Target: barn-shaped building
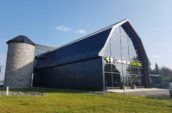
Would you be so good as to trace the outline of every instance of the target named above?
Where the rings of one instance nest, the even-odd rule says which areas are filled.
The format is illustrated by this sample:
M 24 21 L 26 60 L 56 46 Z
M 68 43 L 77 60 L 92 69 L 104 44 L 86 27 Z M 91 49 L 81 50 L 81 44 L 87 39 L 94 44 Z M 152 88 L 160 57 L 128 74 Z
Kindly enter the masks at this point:
M 88 35 L 82 38 L 58 48 L 53 51 L 46 53 L 36 57 L 37 62 L 34 68 L 34 75 L 33 86 L 38 87 L 61 88 L 73 89 L 86 90 L 104 90 L 108 88 L 120 87 L 124 85 L 129 86 L 137 85 L 138 86 L 150 87 L 149 74 L 149 61 L 144 48 L 142 42 L 140 38 L 131 25 L 128 20 L 124 20 L 110 26 Z

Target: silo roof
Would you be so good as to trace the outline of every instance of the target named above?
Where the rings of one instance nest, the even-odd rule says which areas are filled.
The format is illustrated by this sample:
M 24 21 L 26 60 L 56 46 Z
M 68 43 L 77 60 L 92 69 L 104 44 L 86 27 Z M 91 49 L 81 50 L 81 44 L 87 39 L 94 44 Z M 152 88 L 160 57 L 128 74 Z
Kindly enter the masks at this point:
M 11 38 L 8 42 L 7 40 L 7 44 L 12 43 L 10 42 L 14 42 L 27 43 L 33 45 L 34 45 L 36 44 L 27 37 L 23 35 L 20 35 L 16 37 L 12 39 Z

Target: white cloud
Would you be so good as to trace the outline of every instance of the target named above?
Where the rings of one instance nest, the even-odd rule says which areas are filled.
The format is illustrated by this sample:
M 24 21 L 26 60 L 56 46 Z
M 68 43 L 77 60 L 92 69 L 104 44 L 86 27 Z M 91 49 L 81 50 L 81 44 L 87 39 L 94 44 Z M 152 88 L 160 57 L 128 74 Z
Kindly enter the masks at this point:
M 82 34 L 84 34 L 86 31 L 83 29 L 79 29 L 78 28 L 77 33 Z
M 68 27 L 64 26 L 56 26 L 56 30 L 66 32 L 70 31 L 72 30 Z
M 66 26 L 56 26 L 55 29 L 59 31 L 66 32 L 72 31 L 72 29 Z M 82 34 L 86 33 L 87 32 L 83 29 L 79 29 L 75 31 L 77 32 L 75 33 Z

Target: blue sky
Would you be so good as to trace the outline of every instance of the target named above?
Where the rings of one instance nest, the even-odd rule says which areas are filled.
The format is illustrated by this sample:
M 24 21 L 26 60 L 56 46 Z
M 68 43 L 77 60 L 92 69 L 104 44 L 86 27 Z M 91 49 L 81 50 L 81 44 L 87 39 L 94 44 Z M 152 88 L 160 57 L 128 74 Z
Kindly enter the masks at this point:
M 76 39 L 95 31 L 126 18 L 128 18 L 131 23 L 141 38 L 145 47 L 147 54 L 153 66 L 156 61 L 160 66 L 167 66 L 172 68 L 172 64 L 171 60 L 172 56 L 172 43 L 171 45 L 172 39 L 172 6 L 172 0 L 107 0 L 26 0 L 0 0 L 0 61 L 0 65 L 5 66 L 6 53 L 7 49 L 6 41 L 20 34 L 28 36 L 32 40 L 37 43 L 54 46 L 57 47 Z M 0 79 L 4 77 L 2 72 Z

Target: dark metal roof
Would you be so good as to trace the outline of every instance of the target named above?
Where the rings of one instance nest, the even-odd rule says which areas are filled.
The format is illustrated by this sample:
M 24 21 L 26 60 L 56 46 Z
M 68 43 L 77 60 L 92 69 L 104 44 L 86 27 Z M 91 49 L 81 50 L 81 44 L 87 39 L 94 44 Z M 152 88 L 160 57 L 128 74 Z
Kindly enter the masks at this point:
M 20 35 L 16 37 L 8 41 L 7 40 L 7 44 L 12 43 L 10 42 L 14 42 L 27 43 L 33 45 L 35 45 L 35 43 L 33 42 L 27 37 L 23 35 Z
M 65 64 L 67 63 L 74 62 L 78 61 L 92 58 L 99 57 L 99 53 L 104 46 L 107 39 L 111 30 L 111 28 L 109 28 L 105 30 L 96 34 L 94 34 L 88 37 L 74 42 L 65 46 L 59 48 L 53 51 L 43 55 L 41 59 L 40 57 L 38 60 L 37 66 L 35 67 L 39 68 L 48 67 L 52 66 Z
M 128 21 L 129 20 L 125 19 L 121 21 L 104 28 L 79 39 L 65 45 L 60 47 L 55 50 L 44 54 L 36 60 L 38 60 L 35 68 L 41 68 L 54 66 L 58 65 L 62 65 L 68 63 L 75 62 L 92 58 L 99 57 L 100 57 L 99 53 L 105 45 L 109 35 L 111 31 L 113 26 L 117 27 Z
M 142 41 L 139 36 L 129 22 L 125 22 L 125 23 L 121 25 L 123 29 L 124 29 L 127 34 L 131 39 L 133 42 L 133 46 L 134 44 L 135 49 L 139 50 L 138 55 L 140 57 L 144 57 L 144 59 L 146 59 L 150 64 L 150 62 L 147 55 L 145 51 L 145 49 L 143 45 Z

